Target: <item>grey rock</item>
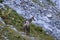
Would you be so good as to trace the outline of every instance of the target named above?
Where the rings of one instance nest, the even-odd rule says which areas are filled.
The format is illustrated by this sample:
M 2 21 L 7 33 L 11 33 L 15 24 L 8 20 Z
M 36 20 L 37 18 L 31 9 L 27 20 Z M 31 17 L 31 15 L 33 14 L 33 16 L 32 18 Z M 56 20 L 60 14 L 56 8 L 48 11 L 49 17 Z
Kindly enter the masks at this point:
M 59 33 L 60 33 L 60 15 L 57 16 L 57 14 L 59 14 L 59 11 L 60 11 L 60 4 L 58 4 L 60 2 L 59 0 L 57 1 L 55 0 L 53 1 L 51 0 L 54 3 L 56 4 L 54 7 L 53 5 L 49 4 L 49 2 L 46 1 L 46 0 L 39 0 L 38 3 L 34 3 L 34 2 L 32 2 L 32 0 L 13 0 L 13 1 L 10 1 L 10 0 L 7 1 L 4 1 L 4 3 L 3 4 L 7 5 L 12 8 L 13 10 L 15 10 L 18 14 L 22 15 L 24 18 L 27 18 L 27 19 L 30 18 L 31 16 L 34 16 L 35 17 L 36 21 L 34 23 L 37 24 L 43 27 L 42 28 L 45 28 L 48 33 L 48 34 L 50 34 L 58 39 L 57 40 L 60 40 L 59 36 L 60 37 L 60 34 Z M 42 2 L 43 7 L 42 6 L 38 4 L 39 2 Z M 16 2 L 15 4 L 14 2 Z M 16 6 L 17 4 L 18 6 Z M 59 1 L 59 2 L 58 1 Z M 48 15 L 48 16 L 47 15 Z M 47 31 L 48 30 L 48 31 Z

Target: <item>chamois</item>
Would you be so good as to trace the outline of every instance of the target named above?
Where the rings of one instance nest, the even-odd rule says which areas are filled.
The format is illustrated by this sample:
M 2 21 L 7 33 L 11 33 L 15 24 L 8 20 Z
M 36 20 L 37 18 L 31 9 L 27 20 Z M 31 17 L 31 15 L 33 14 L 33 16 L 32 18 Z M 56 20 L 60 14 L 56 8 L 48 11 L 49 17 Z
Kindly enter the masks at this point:
M 29 19 L 25 20 L 23 25 L 23 29 L 27 36 L 28 34 L 29 36 L 30 30 L 30 25 L 32 21 L 32 20 L 36 20 L 34 18 L 34 16 Z

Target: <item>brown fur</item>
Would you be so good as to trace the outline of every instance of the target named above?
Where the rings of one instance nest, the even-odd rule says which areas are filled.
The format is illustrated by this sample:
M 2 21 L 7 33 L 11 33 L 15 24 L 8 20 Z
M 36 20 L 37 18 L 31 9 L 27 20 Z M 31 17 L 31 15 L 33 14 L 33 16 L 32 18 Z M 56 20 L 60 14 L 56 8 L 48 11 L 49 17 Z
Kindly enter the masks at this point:
M 34 21 L 34 17 L 33 17 L 25 21 L 24 22 L 23 27 L 24 33 L 25 31 L 28 36 L 30 32 L 30 25 L 32 21 L 33 19 Z

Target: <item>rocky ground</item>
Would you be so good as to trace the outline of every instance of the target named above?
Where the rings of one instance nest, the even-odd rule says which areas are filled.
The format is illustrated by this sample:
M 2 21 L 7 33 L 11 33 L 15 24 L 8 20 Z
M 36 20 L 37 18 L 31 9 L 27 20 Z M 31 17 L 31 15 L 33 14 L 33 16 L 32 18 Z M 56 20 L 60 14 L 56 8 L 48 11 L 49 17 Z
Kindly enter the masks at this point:
M 29 35 L 25 35 L 25 33 L 23 31 L 22 27 L 23 25 L 23 21 L 26 19 L 21 16 L 22 15 L 19 16 L 16 11 L 15 11 L 9 7 L 5 5 L 5 7 L 0 9 L 0 40 L 55 40 L 55 38 L 50 35 L 47 35 L 45 31 L 40 27 L 39 26 L 32 23 L 31 22 L 30 29 L 31 27 L 30 32 L 30 37 Z
M 47 33 L 48 34 L 49 34 L 55 37 L 56 38 L 58 39 L 56 40 L 60 40 L 60 1 L 58 0 L 59 1 L 53 0 L 11 0 L 13 1 L 8 0 L 4 0 L 3 4 L 7 5 L 8 6 L 17 12 L 17 14 L 18 14 L 24 17 L 24 18 L 28 18 L 27 19 L 34 15 L 36 16 L 34 16 L 36 20 L 36 21 L 33 22 L 38 25 L 44 29 Z

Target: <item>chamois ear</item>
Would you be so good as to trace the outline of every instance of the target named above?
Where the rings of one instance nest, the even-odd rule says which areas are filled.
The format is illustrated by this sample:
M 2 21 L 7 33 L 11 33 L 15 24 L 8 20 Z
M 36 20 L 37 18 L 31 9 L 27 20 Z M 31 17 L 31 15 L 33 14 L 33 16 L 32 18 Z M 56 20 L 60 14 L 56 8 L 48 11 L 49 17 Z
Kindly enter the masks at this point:
M 31 17 L 34 18 L 34 16 Z
M 32 18 L 35 22 L 34 16 Z

